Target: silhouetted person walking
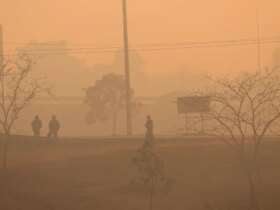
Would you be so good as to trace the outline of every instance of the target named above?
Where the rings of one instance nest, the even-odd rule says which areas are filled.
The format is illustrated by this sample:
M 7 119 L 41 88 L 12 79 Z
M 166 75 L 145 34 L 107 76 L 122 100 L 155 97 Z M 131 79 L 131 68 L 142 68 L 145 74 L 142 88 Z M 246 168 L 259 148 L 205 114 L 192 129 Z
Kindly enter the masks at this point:
M 147 118 L 145 125 L 146 129 L 146 133 L 145 138 L 146 136 L 145 145 L 143 146 L 153 146 L 154 140 L 154 124 L 152 118 L 151 120 L 151 116 L 148 115 Z
M 53 115 L 51 120 L 49 122 L 49 130 L 48 137 L 51 138 L 56 138 L 58 137 L 58 133 L 60 128 L 60 124 L 58 120 L 57 120 L 55 115 Z
M 42 122 L 38 115 L 36 115 L 31 124 L 33 132 L 33 134 L 35 137 L 39 137 L 41 133 L 42 123 Z

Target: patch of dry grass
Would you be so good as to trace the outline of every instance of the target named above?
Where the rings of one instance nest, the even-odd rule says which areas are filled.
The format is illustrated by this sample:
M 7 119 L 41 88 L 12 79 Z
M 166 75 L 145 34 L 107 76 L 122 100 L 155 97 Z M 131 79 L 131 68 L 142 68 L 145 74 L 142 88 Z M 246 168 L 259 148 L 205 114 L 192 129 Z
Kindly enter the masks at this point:
M 131 186 L 130 182 L 136 173 L 131 163 L 131 159 L 142 142 L 137 140 L 131 142 L 127 139 L 114 141 L 65 140 L 55 143 L 35 140 L 24 140 L 14 139 L 10 145 L 9 162 L 9 170 L 5 173 L 1 170 L 0 205 L 0 210 L 144 210 L 148 208 L 148 201 L 146 194 Z M 240 170 L 234 156 L 229 149 L 221 145 L 198 141 L 179 141 L 167 140 L 158 143 L 158 150 L 165 163 L 165 167 L 168 177 L 172 177 L 175 181 L 175 185 L 168 196 L 158 196 L 155 201 L 155 209 L 162 210 L 204 210 L 211 206 L 216 208 L 237 210 L 246 209 L 247 195 L 247 183 Z M 261 202 L 265 210 L 276 210 L 280 208 L 280 202 L 278 198 L 280 193 L 280 169 L 279 165 L 280 155 L 280 142 L 269 142 L 264 147 L 262 162 L 263 173 L 262 178 Z

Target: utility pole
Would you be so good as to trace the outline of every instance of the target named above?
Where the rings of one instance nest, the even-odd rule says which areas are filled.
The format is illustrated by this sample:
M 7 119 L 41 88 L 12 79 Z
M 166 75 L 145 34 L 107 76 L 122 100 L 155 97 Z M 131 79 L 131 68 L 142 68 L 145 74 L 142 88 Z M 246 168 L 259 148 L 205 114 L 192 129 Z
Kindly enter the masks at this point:
M 1 23 L 0 25 L 0 68 L 3 64 L 4 60 L 4 47 L 3 44 L 4 46 L 3 41 L 3 31 Z
M 123 28 L 124 48 L 124 59 L 125 77 L 126 97 L 126 118 L 127 134 L 128 136 L 132 135 L 132 122 L 131 103 L 131 95 L 130 76 L 130 69 L 129 50 L 129 44 L 128 33 L 127 8 L 127 4 L 126 0 L 122 0 L 123 10 Z
M 256 0 L 256 25 L 257 41 L 257 60 L 258 70 L 261 71 L 262 69 L 262 54 L 261 49 L 262 51 L 261 46 L 261 28 L 260 21 L 259 6 L 259 2 L 260 1 Z

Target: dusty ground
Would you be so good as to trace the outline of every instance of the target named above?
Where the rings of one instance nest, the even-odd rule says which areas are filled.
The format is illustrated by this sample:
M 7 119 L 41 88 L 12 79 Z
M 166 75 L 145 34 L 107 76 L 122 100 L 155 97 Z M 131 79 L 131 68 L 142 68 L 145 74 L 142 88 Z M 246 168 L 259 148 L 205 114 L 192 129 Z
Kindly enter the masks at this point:
M 131 184 L 136 172 L 131 162 L 136 150 L 142 145 L 142 139 L 97 139 L 91 140 L 63 139 L 58 142 L 49 142 L 42 140 L 18 137 L 11 140 L 9 151 L 9 169 L 5 172 L 1 169 L 0 190 L 0 210 L 143 210 L 148 209 L 148 196 Z M 219 210 L 233 210 L 246 209 L 248 194 L 247 184 L 234 155 L 229 148 L 208 139 L 191 138 L 187 139 L 165 139 L 158 140 L 157 147 L 158 152 L 165 163 L 165 169 L 168 177 L 175 181 L 168 195 L 157 195 L 155 202 L 155 210 L 208 210 L 207 203 Z M 264 210 L 276 210 L 280 209 L 280 152 L 280 142 L 272 141 L 264 145 L 262 158 L 261 201 Z

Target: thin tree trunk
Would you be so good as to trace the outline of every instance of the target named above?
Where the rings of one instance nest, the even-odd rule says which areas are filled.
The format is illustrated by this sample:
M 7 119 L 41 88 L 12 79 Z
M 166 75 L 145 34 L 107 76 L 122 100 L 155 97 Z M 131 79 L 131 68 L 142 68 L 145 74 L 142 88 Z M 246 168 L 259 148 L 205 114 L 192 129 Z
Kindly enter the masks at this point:
M 115 112 L 113 113 L 112 126 L 112 135 L 115 136 L 116 136 L 117 128 L 117 113 Z
M 249 200 L 250 210 L 260 210 L 259 202 L 256 184 L 255 182 L 255 178 L 254 178 L 257 173 L 255 166 L 255 163 L 252 163 L 252 161 L 249 161 L 246 159 L 244 150 L 241 150 L 240 154 L 240 163 L 245 174 L 247 178 L 249 190 Z M 251 165 L 254 164 L 253 166 Z
M 249 172 L 248 173 L 249 190 L 250 196 L 250 206 L 251 210 L 260 210 L 258 197 L 257 194 L 256 184 L 254 178 L 254 174 L 253 174 Z
M 258 143 L 255 145 L 254 152 L 254 161 L 253 159 L 254 165 L 254 169 L 257 175 L 258 182 L 261 184 L 262 182 L 261 172 L 260 165 L 260 154 L 261 156 L 260 151 L 260 145 L 261 147 L 260 143 Z
M 3 164 L 2 166 L 4 170 L 6 170 L 8 166 L 8 151 L 9 147 L 8 149 L 9 143 L 9 135 L 10 137 L 9 133 L 5 133 L 4 135 L 3 150 L 3 161 L 2 165 Z
M 154 186 L 155 182 L 154 184 L 154 178 L 152 178 L 152 179 L 151 183 L 152 181 L 151 185 L 150 198 L 149 206 L 149 210 L 153 210 L 153 206 L 154 194 L 154 189 L 155 191 Z

